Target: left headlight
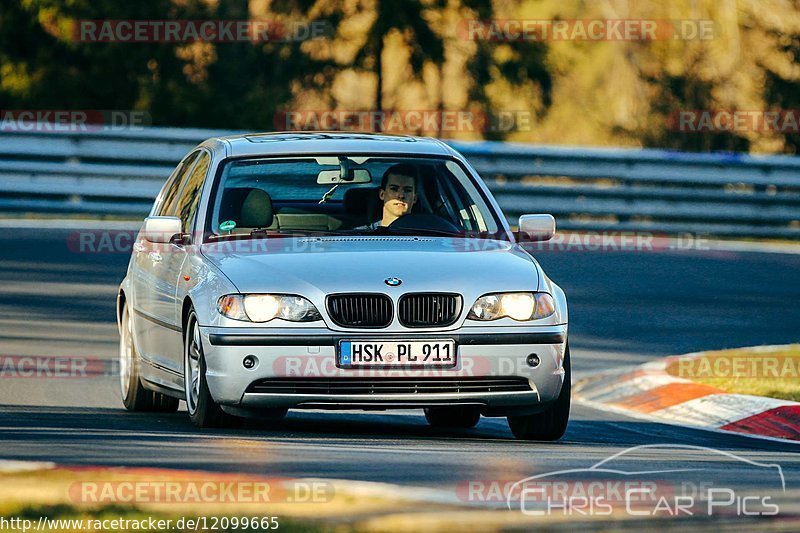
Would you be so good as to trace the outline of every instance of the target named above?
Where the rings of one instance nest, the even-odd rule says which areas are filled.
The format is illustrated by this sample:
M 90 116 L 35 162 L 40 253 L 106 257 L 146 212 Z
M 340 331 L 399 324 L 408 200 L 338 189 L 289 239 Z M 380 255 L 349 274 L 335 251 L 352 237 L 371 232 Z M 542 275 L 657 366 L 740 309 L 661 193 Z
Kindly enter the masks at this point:
M 235 294 L 220 297 L 217 303 L 217 308 L 219 313 L 231 319 L 263 323 L 277 318 L 294 322 L 308 322 L 321 320 L 321 315 L 314 305 L 307 299 L 296 295 L 272 294 Z
M 545 318 L 555 313 L 555 304 L 551 295 L 543 292 L 531 293 L 520 292 L 516 293 L 502 293 L 483 295 L 474 303 L 468 315 L 469 320 L 489 321 L 507 317 L 520 321 L 525 321 Z

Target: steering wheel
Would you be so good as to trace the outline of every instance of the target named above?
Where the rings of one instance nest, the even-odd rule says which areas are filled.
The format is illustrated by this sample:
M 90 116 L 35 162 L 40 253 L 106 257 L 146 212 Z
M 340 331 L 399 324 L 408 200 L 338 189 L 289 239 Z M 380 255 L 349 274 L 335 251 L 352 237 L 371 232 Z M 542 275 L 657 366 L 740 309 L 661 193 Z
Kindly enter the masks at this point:
M 400 217 L 388 226 L 393 229 L 405 229 L 434 230 L 459 234 L 463 233 L 463 229 L 458 227 L 450 222 L 439 216 L 426 213 L 411 213 Z

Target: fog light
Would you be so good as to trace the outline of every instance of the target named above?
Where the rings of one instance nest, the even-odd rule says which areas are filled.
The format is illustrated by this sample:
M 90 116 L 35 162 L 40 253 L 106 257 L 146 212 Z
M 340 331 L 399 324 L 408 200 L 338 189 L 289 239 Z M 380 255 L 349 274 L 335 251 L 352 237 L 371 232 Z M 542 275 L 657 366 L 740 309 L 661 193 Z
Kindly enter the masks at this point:
M 249 369 L 247 370 L 252 369 L 256 366 L 258 361 L 256 357 L 252 355 L 247 355 L 243 360 L 243 364 L 244 368 Z
M 540 363 L 540 359 L 538 355 L 534 353 L 527 356 L 526 362 L 530 367 L 534 368 L 538 367 Z

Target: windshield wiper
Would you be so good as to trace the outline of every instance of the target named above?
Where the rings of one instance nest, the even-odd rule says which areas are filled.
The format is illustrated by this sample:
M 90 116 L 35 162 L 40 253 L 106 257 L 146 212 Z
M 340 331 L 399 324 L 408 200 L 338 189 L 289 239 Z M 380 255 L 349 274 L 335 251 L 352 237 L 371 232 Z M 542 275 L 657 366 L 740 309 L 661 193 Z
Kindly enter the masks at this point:
M 465 236 L 463 232 L 458 232 L 445 230 L 425 228 L 393 228 L 390 226 L 385 228 L 388 233 L 399 235 L 423 235 L 440 236 L 461 237 Z
M 351 235 L 352 232 L 344 230 L 327 230 L 305 229 L 289 229 L 287 230 L 273 230 L 271 235 L 284 236 L 297 235 L 301 236 L 308 235 L 317 235 L 321 236 L 330 235 L 336 236 L 343 235 Z

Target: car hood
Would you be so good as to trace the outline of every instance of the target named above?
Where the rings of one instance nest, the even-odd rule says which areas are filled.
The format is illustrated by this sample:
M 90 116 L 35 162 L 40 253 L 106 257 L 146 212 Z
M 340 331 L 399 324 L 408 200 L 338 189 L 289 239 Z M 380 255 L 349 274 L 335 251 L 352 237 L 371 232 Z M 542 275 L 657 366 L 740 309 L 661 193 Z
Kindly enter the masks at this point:
M 540 286 L 541 277 L 537 263 L 517 245 L 505 241 L 427 237 L 310 237 L 230 241 L 203 245 L 202 253 L 220 269 L 242 293 L 263 292 L 300 294 L 308 297 L 343 292 L 455 292 L 468 295 L 505 291 L 535 291 Z M 399 287 L 390 287 L 384 282 L 389 278 L 397 278 L 402 281 Z

